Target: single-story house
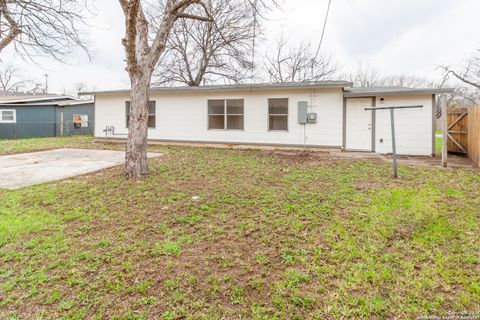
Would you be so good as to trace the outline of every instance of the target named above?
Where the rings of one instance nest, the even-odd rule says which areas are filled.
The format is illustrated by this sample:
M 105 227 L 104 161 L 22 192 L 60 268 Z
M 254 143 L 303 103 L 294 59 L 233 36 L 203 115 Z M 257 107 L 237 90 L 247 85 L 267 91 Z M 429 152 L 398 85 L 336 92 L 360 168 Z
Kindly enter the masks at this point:
M 290 146 L 323 147 L 382 153 L 391 153 L 390 110 L 364 110 L 369 107 L 390 106 L 421 106 L 421 108 L 395 110 L 397 150 L 398 154 L 419 155 L 433 155 L 435 151 L 435 130 L 434 117 L 435 95 L 449 91 L 442 89 L 417 89 L 398 87 L 364 88 L 354 88 L 349 81 L 322 81 L 318 82 L 224 85 L 193 87 L 151 87 L 148 124 L 148 136 L 150 141 L 159 141 Z M 126 139 L 128 132 L 127 126 L 130 112 L 129 99 L 130 90 L 113 90 L 82 93 L 95 96 L 95 137 Z
M 9 139 L 33 137 L 47 137 L 76 135 L 93 134 L 94 130 L 94 106 L 93 101 L 79 100 L 71 97 L 58 95 L 27 95 L 12 97 L 4 96 L 0 97 L 0 139 Z

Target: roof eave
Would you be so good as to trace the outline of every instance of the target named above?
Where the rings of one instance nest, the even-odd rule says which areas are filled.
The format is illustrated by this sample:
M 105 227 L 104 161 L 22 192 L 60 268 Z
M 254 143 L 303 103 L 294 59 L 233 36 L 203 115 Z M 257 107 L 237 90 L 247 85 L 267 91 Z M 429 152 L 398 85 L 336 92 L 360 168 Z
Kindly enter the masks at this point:
M 92 100 L 88 100 L 80 101 L 74 100 L 76 101 L 71 101 L 71 103 L 64 104 L 60 102 L 56 101 L 53 101 L 49 103 L 45 102 L 39 103 L 26 103 L 22 104 L 10 103 L 0 103 L 0 106 L 5 107 L 42 107 L 49 106 L 64 107 L 80 105 L 87 104 L 92 104 L 95 102 Z
M 250 86 L 234 87 L 236 86 L 228 87 L 229 86 L 221 87 L 208 86 L 202 87 L 180 87 L 164 88 L 166 87 L 158 88 L 151 88 L 150 92 L 179 93 L 211 92 L 247 92 L 271 90 L 291 90 L 314 89 L 330 89 L 335 88 L 342 89 L 348 87 L 352 87 L 354 83 L 348 82 L 338 82 L 336 83 L 332 83 L 320 84 L 316 83 L 300 85 L 284 86 L 280 85 L 264 86 Z M 83 96 L 101 94 L 119 94 L 130 93 L 131 89 L 125 89 L 121 90 L 92 91 L 88 92 L 79 92 L 78 95 Z
M 455 89 L 449 88 L 443 88 L 439 89 L 422 89 L 416 90 L 394 91 L 368 91 L 360 92 L 344 91 L 344 97 L 347 98 L 372 97 L 376 97 L 397 96 L 420 95 L 442 94 L 449 93 L 453 93 Z
M 35 103 L 36 101 L 47 102 L 53 102 L 61 100 L 75 100 L 75 98 L 71 96 L 51 96 L 53 97 L 34 98 L 22 99 L 4 100 L 0 101 L 0 103 L 7 104 L 11 104 L 30 103 Z

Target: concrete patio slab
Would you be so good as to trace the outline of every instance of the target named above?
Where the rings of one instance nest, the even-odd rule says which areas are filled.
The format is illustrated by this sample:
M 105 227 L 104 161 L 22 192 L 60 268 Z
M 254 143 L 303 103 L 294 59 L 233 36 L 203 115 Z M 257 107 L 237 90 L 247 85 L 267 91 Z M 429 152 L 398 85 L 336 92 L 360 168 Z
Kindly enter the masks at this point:
M 16 189 L 27 186 L 52 181 L 59 180 L 100 170 L 118 165 L 123 164 L 125 160 L 125 153 L 120 151 L 85 149 L 66 149 L 68 148 L 45 151 L 28 153 L 0 156 L 0 188 L 9 189 Z M 163 155 L 159 153 L 149 153 L 148 157 L 157 157 Z

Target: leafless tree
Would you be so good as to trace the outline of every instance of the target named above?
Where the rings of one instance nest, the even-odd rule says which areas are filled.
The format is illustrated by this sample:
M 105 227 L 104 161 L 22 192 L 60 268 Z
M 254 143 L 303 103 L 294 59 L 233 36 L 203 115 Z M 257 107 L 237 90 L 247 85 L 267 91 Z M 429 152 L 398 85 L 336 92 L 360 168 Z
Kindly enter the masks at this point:
M 87 8 L 86 0 L 0 0 L 0 52 L 10 44 L 14 44 L 15 50 L 19 53 L 30 57 L 39 54 L 46 54 L 60 60 L 64 55 L 69 53 L 76 47 L 82 48 L 85 52 L 89 52 L 88 47 L 81 35 L 81 31 L 80 27 L 85 24 L 85 15 Z
M 315 81 L 327 79 L 336 74 L 339 68 L 337 64 L 333 61 L 331 56 L 316 54 L 310 41 L 303 41 L 297 46 L 293 46 L 289 44 L 289 40 L 282 34 L 277 41 L 273 53 L 266 53 L 266 63 L 265 70 L 271 82 Z
M 455 108 L 459 107 L 462 108 L 479 105 L 480 103 L 480 91 L 474 87 L 465 85 L 460 85 L 457 83 L 448 83 L 447 86 L 454 89 L 453 93 L 447 95 L 447 102 L 449 107 Z
M 420 77 L 412 75 L 402 74 L 397 75 L 382 77 L 379 82 L 381 86 L 395 86 L 399 87 L 418 88 L 435 88 L 442 87 L 442 84 L 431 80 L 424 77 Z
M 480 49 L 478 49 L 476 53 L 469 59 L 465 63 L 464 67 L 457 70 L 451 67 L 447 66 L 440 66 L 445 72 L 445 76 L 453 75 L 454 77 L 462 82 L 467 84 L 477 89 L 480 89 Z
M 164 55 L 154 73 L 154 85 L 166 85 L 185 84 L 189 86 L 196 86 L 215 83 L 220 81 L 226 83 L 238 83 L 247 78 L 252 67 L 251 58 L 253 47 L 253 38 L 255 34 L 252 30 L 254 26 L 252 6 L 247 2 L 239 0 L 206 0 L 204 3 L 212 20 L 206 22 L 189 19 L 182 19 L 176 23 L 168 40 Z M 195 7 L 194 11 L 196 15 L 201 15 L 204 8 Z
M 4 64 L 0 66 L 0 90 L 5 94 L 12 92 L 18 92 L 24 90 L 28 90 L 26 86 L 30 86 L 33 84 L 33 80 L 28 80 L 22 77 L 19 69 L 12 64 Z
M 399 87 L 418 88 L 454 88 L 453 92 L 446 94 L 448 106 L 453 108 L 459 106 L 464 107 L 474 105 L 480 103 L 480 91 L 473 87 L 466 87 L 450 81 L 447 73 L 440 79 L 436 80 L 410 75 L 402 74 L 404 75 L 380 76 L 379 73 L 368 65 L 363 65 L 361 64 L 355 73 L 342 76 L 345 79 L 353 82 L 354 86 L 359 87 L 397 86 Z M 440 101 L 437 101 L 436 112 L 437 118 L 441 116 L 441 108 Z
M 215 20 L 210 14 L 204 0 L 164 0 L 160 2 L 161 6 L 157 6 L 145 0 L 119 0 L 124 13 L 126 30 L 123 42 L 126 54 L 127 71 L 129 75 L 131 84 L 130 105 L 130 117 L 126 151 L 125 175 L 129 178 L 137 178 L 147 174 L 147 132 L 149 92 L 154 70 L 166 48 L 168 40 L 176 22 L 180 19 L 190 19 L 208 22 Z M 259 7 L 273 3 L 273 0 L 243 0 L 255 6 L 253 11 L 257 12 Z M 149 14 L 159 19 L 154 23 L 147 18 L 146 12 L 153 12 L 160 9 L 161 15 Z
M 404 74 L 385 76 L 380 75 L 377 70 L 367 65 L 360 64 L 356 72 L 342 76 L 342 78 L 352 82 L 356 87 L 370 87 L 387 86 L 398 87 L 421 88 L 435 88 L 442 87 L 446 84 L 442 82 L 436 82 L 426 78 L 412 75 Z
M 76 82 L 74 88 L 75 88 L 73 94 L 70 95 L 75 96 L 77 96 L 78 99 L 85 100 L 93 100 L 94 97 L 91 95 L 83 95 L 79 96 L 78 93 L 83 92 L 92 92 L 96 90 L 95 86 L 92 86 L 87 83 L 82 81 L 83 82 Z
M 364 65 L 365 64 L 360 63 L 356 71 L 352 73 L 341 76 L 341 77 L 353 83 L 357 87 L 371 87 L 380 85 L 380 77 L 377 71 L 368 64 Z

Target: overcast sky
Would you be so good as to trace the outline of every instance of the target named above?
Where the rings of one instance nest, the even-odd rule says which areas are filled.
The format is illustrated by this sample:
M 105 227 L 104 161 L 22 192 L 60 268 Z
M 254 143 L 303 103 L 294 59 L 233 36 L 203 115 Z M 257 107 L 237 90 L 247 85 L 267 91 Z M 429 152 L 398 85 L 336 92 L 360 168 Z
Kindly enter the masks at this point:
M 480 30 L 478 19 L 480 8 L 480 0 L 332 0 L 331 10 L 322 49 L 324 53 L 332 54 L 341 66 L 343 73 L 354 72 L 360 64 L 370 66 L 383 75 L 409 74 L 436 79 L 440 72 L 434 68 L 440 64 L 460 64 L 480 46 Z M 89 29 L 88 38 L 94 51 L 94 56 L 91 62 L 82 54 L 71 55 L 67 64 L 62 64 L 47 58 L 36 58 L 36 64 L 23 61 L 6 52 L 1 54 L 4 61 L 12 60 L 23 69 L 23 76 L 43 82 L 44 74 L 49 74 L 49 87 L 52 92 L 74 92 L 75 83 L 86 82 L 90 88 L 103 89 L 128 88 L 128 77 L 124 68 L 124 51 L 120 41 L 124 33 L 123 16 L 117 0 L 97 0 L 95 11 L 97 15 L 91 22 L 95 27 Z M 264 27 L 266 42 L 259 47 L 257 56 L 264 54 L 270 42 L 274 41 L 282 31 L 295 40 L 310 39 L 315 42 L 319 40 L 328 0 L 285 0 L 281 10 L 269 14 L 270 20 Z

